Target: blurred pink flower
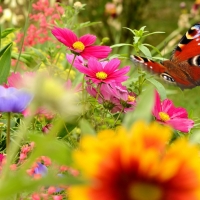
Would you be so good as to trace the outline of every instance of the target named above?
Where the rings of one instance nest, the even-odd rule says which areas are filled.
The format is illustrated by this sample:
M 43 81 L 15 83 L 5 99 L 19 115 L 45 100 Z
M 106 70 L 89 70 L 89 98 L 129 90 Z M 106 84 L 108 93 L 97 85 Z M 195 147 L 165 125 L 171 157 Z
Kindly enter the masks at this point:
M 98 95 L 97 89 L 91 86 L 87 86 L 86 91 L 92 96 L 96 98 L 98 97 L 98 101 L 101 105 L 102 103 L 104 107 L 109 110 L 113 113 L 120 112 L 126 112 L 130 111 L 134 109 L 136 104 L 136 95 L 133 93 L 128 91 L 126 87 L 119 84 L 111 83 L 113 84 L 102 84 L 99 90 L 99 94 Z
M 99 59 L 106 58 L 111 51 L 111 48 L 107 46 L 92 46 L 93 44 L 96 40 L 96 36 L 88 34 L 84 35 L 79 38 L 78 38 L 74 32 L 69 29 L 65 28 L 63 28 L 55 27 L 52 31 L 52 33 L 57 39 L 58 40 L 66 46 L 67 46 L 69 50 L 78 55 L 80 55 L 84 58 L 87 59 L 90 57 L 95 57 Z
M 107 83 L 118 82 L 120 83 L 128 79 L 128 78 L 129 77 L 124 75 L 129 71 L 130 67 L 129 66 L 119 69 L 118 68 L 120 64 L 120 60 L 116 58 L 113 59 L 107 62 L 103 62 L 103 63 L 99 61 L 95 58 L 94 57 L 90 57 L 88 60 L 88 64 L 87 67 L 78 62 L 75 62 L 74 65 L 78 71 L 85 74 L 87 80 L 91 80 L 92 82 L 96 84 L 101 83 Z
M 185 109 L 180 107 L 176 108 L 171 100 L 167 99 L 166 99 L 162 102 L 161 103 L 160 97 L 157 91 L 156 90 L 155 99 L 155 104 L 153 110 L 153 115 L 155 116 L 156 120 L 164 124 L 166 124 L 177 130 L 184 132 L 189 132 L 190 130 L 194 125 L 194 121 L 190 119 L 188 119 L 188 115 L 186 110 Z
M 1 153 L 0 154 L 0 166 L 2 162 L 5 157 L 5 155 Z
M 82 83 L 80 83 L 76 86 L 74 87 L 73 88 L 72 83 L 70 79 L 67 81 L 66 81 L 64 85 L 65 89 L 75 91 L 73 92 L 78 92 L 82 91 Z
M 23 75 L 18 72 L 14 73 L 13 71 L 10 76 L 9 76 L 7 81 L 8 83 L 4 86 L 9 87 L 13 87 L 19 89 L 24 88 L 28 88 L 26 87 L 30 85 L 28 84 L 32 84 L 32 81 L 35 76 L 35 73 L 33 72 L 25 72 Z

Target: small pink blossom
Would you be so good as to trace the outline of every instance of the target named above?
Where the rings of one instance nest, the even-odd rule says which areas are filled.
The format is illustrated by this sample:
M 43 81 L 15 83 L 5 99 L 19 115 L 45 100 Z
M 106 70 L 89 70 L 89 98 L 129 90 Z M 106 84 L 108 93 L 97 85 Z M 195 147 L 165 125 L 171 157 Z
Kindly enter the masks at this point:
M 3 161 L 4 158 L 5 160 L 5 155 L 1 153 L 0 154 L 0 165 Z
M 52 127 L 52 124 L 47 124 L 43 127 L 42 128 L 42 132 L 46 134 L 49 132 Z
M 33 80 L 35 76 L 35 73 L 33 72 L 25 72 L 23 75 L 18 72 L 14 73 L 12 72 L 10 76 L 8 78 L 7 82 L 6 87 L 13 87 L 18 89 L 25 88 L 29 87 L 32 82 L 31 80 Z
M 52 194 L 56 192 L 56 187 L 52 186 L 51 185 L 48 189 L 48 194 Z
M 111 51 L 111 48 L 107 46 L 93 46 L 93 45 L 96 40 L 96 36 L 88 34 L 84 35 L 79 38 L 77 36 L 74 32 L 69 29 L 65 28 L 63 28 L 55 27 L 52 31 L 52 33 L 57 39 L 58 40 L 66 46 L 67 46 L 68 50 L 70 50 L 74 53 L 81 56 L 86 59 L 89 59 L 89 57 L 95 57 L 99 59 L 106 58 Z
M 97 58 L 91 57 L 88 60 L 88 62 L 87 67 L 83 65 L 78 62 L 75 62 L 74 65 L 77 70 L 86 75 L 86 79 L 91 81 L 96 84 L 103 83 L 111 83 L 116 82 L 120 83 L 127 80 L 128 78 L 129 77 L 124 75 L 130 70 L 130 67 L 128 66 L 122 67 L 124 68 L 119 69 L 120 64 L 120 60 L 116 58 L 113 59 L 107 62 L 101 62 L 96 59 Z
M 158 92 L 156 92 L 155 97 L 155 104 L 153 110 L 153 114 L 157 121 L 161 122 L 162 124 L 166 124 L 177 130 L 184 132 L 189 132 L 190 130 L 194 125 L 194 121 L 190 119 L 188 119 L 188 115 L 186 110 L 185 109 L 180 107 L 176 108 L 171 100 L 167 99 L 165 99 L 162 103 L 161 101 Z
M 55 195 L 51 197 L 54 199 L 52 200 L 62 200 L 64 198 L 60 195 Z
M 32 200 L 41 200 L 40 195 L 36 193 L 32 194 Z
M 65 82 L 64 87 L 65 89 L 70 90 L 71 90 L 76 93 L 77 92 L 83 91 L 82 90 L 82 83 L 80 83 L 76 86 L 74 87 L 73 88 L 72 83 L 70 79 L 69 80 Z
M 122 84 L 111 83 L 113 84 L 102 84 L 99 89 L 99 95 L 97 91 L 97 90 L 98 89 L 88 85 L 87 88 L 86 87 L 88 93 L 92 96 L 96 98 L 98 97 L 98 101 L 101 105 L 102 103 L 104 107 L 109 110 L 113 113 L 120 112 L 126 112 L 131 111 L 135 108 L 136 104 L 136 96 L 133 92 L 129 92 L 126 87 L 121 85 Z

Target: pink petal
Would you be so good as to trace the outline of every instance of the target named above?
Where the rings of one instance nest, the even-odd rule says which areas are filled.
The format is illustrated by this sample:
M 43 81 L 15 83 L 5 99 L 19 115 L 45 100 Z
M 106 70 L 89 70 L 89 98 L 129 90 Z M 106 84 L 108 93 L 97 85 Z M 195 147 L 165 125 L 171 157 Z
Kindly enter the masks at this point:
M 172 113 L 174 113 L 174 111 L 176 108 L 173 103 L 170 99 L 165 99 L 162 103 L 162 108 L 163 112 L 165 112 L 169 114 L 171 117 Z
M 109 84 L 107 83 L 120 82 L 124 82 L 125 81 L 130 77 L 126 76 L 121 76 L 123 77 L 118 77 L 112 78 L 114 77 L 110 78 L 109 77 L 106 79 L 101 81 L 103 82 Z
M 91 46 L 96 40 L 96 36 L 88 34 L 85 35 L 79 38 L 79 42 L 80 41 L 86 46 Z
M 157 118 L 156 119 L 160 120 L 159 112 L 163 111 L 162 110 L 160 97 L 158 92 L 156 90 L 155 92 L 155 100 L 154 107 L 152 111 L 153 115 Z
M 119 66 L 120 64 L 120 60 L 116 58 L 115 58 L 111 60 L 105 65 L 104 70 L 107 74 L 113 73 Z
M 98 72 L 104 71 L 102 64 L 94 57 L 90 57 L 88 60 L 88 68 L 89 68 L 96 74 Z
M 62 43 L 68 47 L 71 47 L 77 40 L 78 42 L 78 38 L 75 33 L 70 30 L 66 28 L 60 28 L 56 27 L 52 30 L 52 34 Z
M 113 74 L 109 74 L 110 79 L 112 77 L 113 78 L 117 76 L 121 76 L 127 74 L 125 73 L 129 72 L 130 68 L 130 66 L 125 66 L 127 67 L 124 67 L 120 69 L 113 72 L 111 73 Z
M 176 118 L 174 119 L 172 119 L 166 122 L 166 124 L 168 124 L 172 126 L 175 130 L 178 130 L 182 132 L 187 132 L 185 133 L 189 132 L 189 131 L 194 125 L 194 121 L 190 119 Z
M 89 46 L 85 48 L 84 51 L 80 53 L 81 56 L 86 59 L 89 59 L 89 57 L 95 57 L 99 59 L 102 59 L 107 57 L 111 51 L 112 49 L 110 47 L 106 46 Z
M 174 111 L 170 116 L 170 118 L 177 118 L 175 117 L 184 118 L 188 118 L 188 115 L 186 109 L 179 107 L 180 108 L 175 108 Z
M 8 83 L 9 87 L 13 87 L 18 88 L 20 89 L 23 85 L 23 80 L 21 74 L 18 72 L 14 73 L 10 73 L 12 74 L 8 77 Z

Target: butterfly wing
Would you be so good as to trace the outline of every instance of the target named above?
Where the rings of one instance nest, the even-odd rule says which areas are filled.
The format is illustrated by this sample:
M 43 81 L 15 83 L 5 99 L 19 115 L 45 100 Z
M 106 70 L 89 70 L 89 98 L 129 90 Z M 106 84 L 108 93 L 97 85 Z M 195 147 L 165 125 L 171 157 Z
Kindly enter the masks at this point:
M 175 83 L 176 82 L 174 78 L 170 75 L 170 71 L 169 73 L 167 67 L 162 64 L 146 58 L 144 57 L 137 56 L 133 55 L 132 55 L 130 56 L 132 61 L 135 62 L 139 63 L 146 67 L 147 70 L 153 73 L 157 74 L 163 79 L 168 82 L 173 83 Z M 174 73 L 172 72 L 171 72 L 172 74 Z
M 148 70 L 152 71 L 152 72 L 160 75 L 164 80 L 172 83 L 176 83 L 177 85 L 183 89 L 186 88 L 192 88 L 196 86 L 200 85 L 200 24 L 195 24 L 195 25 L 191 27 L 181 39 L 179 43 L 173 52 L 173 53 L 170 60 L 163 61 L 161 64 L 146 58 L 137 56 L 131 56 L 131 58 L 134 62 L 138 62 L 143 64 L 143 65 L 147 67 Z
M 175 61 L 184 61 L 189 59 L 200 54 L 200 24 L 196 24 L 190 28 L 181 39 L 178 44 L 176 48 L 174 50 L 172 56 L 170 60 Z

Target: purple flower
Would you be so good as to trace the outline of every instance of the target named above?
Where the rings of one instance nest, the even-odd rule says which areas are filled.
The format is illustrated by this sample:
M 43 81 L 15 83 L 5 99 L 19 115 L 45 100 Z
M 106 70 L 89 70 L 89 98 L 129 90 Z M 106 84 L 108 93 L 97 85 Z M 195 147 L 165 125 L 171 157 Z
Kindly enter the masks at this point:
M 26 91 L 22 89 L 17 89 L 12 87 L 6 88 L 2 86 L 0 86 L 0 112 L 9 112 L 20 113 L 25 110 L 28 105 L 31 101 L 33 97 L 31 94 Z
M 33 174 L 35 175 L 39 175 L 43 176 L 47 174 L 48 170 L 48 168 L 44 165 L 38 162 L 37 165 L 37 166 L 34 170 Z

